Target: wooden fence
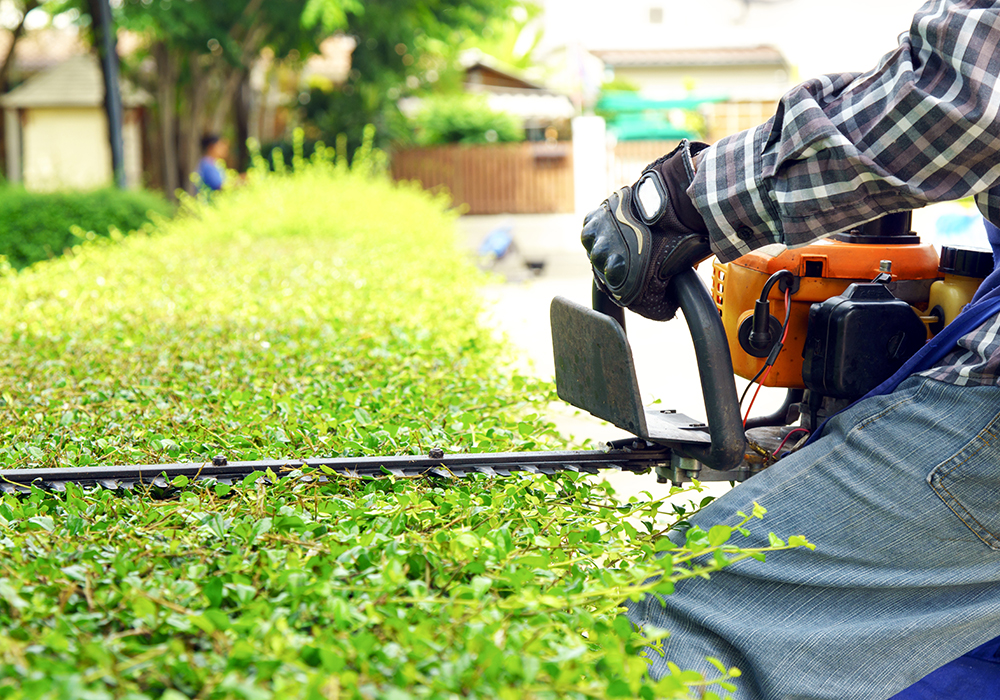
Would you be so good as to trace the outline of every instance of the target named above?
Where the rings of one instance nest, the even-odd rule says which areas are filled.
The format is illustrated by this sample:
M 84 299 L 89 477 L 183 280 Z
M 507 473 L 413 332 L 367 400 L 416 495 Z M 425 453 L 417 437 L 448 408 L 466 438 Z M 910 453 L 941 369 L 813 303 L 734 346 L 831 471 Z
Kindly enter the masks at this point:
M 676 148 L 678 141 L 649 140 L 639 141 L 619 141 L 612 147 L 608 147 L 608 169 L 607 176 L 609 192 L 634 183 L 640 176 L 645 166 Z
M 712 104 L 708 111 L 707 118 L 708 140 L 713 143 L 724 137 L 762 124 L 775 114 L 777 106 L 777 101 L 736 101 Z
M 400 150 L 392 154 L 391 168 L 393 177 L 398 180 L 417 180 L 427 189 L 447 189 L 456 205 L 465 205 L 469 214 L 534 213 L 571 213 L 574 207 L 572 145 L 566 142 L 550 143 L 528 143 L 477 145 L 456 145 Z

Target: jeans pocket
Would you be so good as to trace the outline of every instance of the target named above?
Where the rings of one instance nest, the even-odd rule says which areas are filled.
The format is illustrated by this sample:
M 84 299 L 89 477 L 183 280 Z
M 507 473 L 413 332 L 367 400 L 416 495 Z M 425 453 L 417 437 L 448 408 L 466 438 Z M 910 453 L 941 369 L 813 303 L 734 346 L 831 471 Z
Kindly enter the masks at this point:
M 993 550 L 1000 550 L 1000 415 L 998 415 L 957 453 L 934 468 L 927 476 L 927 482 L 950 510 L 983 542 Z

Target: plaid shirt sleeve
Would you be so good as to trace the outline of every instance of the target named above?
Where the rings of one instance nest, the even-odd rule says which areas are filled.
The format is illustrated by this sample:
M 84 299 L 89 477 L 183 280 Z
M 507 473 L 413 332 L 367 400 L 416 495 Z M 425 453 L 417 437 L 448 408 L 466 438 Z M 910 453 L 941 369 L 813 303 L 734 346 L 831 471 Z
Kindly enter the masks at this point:
M 801 84 L 782 97 L 774 118 L 757 128 L 722 139 L 704 153 L 689 192 L 707 222 L 716 254 L 725 262 L 771 242 L 797 246 L 893 212 L 974 195 L 981 211 L 992 223 L 1000 224 L 1000 3 L 966 0 L 930 0 L 920 8 L 896 50 L 886 55 L 875 69 L 866 73 L 824 76 Z

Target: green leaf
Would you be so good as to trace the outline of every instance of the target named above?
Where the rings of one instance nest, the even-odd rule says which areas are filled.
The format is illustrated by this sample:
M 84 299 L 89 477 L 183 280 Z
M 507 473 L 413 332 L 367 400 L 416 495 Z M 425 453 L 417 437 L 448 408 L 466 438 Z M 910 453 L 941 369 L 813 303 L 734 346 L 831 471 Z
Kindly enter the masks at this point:
M 53 518 L 50 516 L 36 516 L 28 519 L 29 523 L 35 526 L 35 529 L 41 529 L 48 532 L 53 532 L 55 528 L 55 524 Z
M 214 608 L 218 608 L 222 605 L 224 584 L 221 577 L 212 577 L 202 585 L 202 592 L 208 601 L 210 606 Z
M 722 525 L 716 525 L 711 527 L 708 534 L 709 545 L 715 547 L 722 545 L 728 541 L 732 533 L 732 528 Z
M 632 624 L 625 615 L 620 615 L 614 618 L 613 624 L 616 635 L 621 639 L 626 640 L 630 639 L 634 629 Z
M 724 664 L 716 658 L 712 657 L 706 657 L 706 660 L 718 670 L 722 674 L 726 674 L 726 668 Z
M 794 535 L 789 537 L 788 541 L 788 545 L 794 547 L 805 547 L 811 550 L 815 550 L 815 545 L 809 542 L 803 537 L 798 535 Z
M 619 678 L 613 680 L 609 683 L 605 692 L 606 697 L 632 698 L 634 694 L 628 683 Z
M 363 407 L 359 407 L 354 410 L 353 416 L 359 425 L 366 426 L 371 425 L 374 421 L 371 415 Z
M 658 553 L 672 550 L 676 548 L 676 546 L 669 538 L 665 537 L 661 537 L 656 540 L 654 547 L 654 551 Z
M 0 598 L 10 606 L 16 610 L 23 610 L 29 607 L 29 603 L 20 596 L 17 590 L 11 584 L 8 578 L 0 578 Z

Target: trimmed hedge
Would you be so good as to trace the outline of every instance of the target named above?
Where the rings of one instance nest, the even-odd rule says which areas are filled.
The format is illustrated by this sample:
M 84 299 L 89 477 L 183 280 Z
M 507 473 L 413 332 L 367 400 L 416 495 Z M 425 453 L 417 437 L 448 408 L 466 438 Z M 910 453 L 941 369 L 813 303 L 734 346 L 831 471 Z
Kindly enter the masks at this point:
M 524 129 L 520 119 L 510 114 L 492 110 L 484 96 L 463 94 L 461 95 L 435 96 L 426 98 L 419 112 L 410 120 L 419 145 L 425 146 L 454 143 L 470 144 L 516 142 L 523 141 L 525 137 Z
M 651 684 L 638 650 L 664 633 L 640 637 L 617 612 L 622 599 L 651 591 L 668 594 L 676 580 L 706 575 L 734 560 L 765 555 L 728 543 L 744 527 L 760 527 L 761 508 L 740 523 L 687 532 L 687 547 L 675 549 L 663 535 L 676 516 L 662 500 L 616 502 L 610 488 L 574 474 L 440 481 L 391 478 L 364 480 L 314 473 L 327 479 L 188 484 L 182 477 L 166 493 L 83 490 L 0 497 L 0 698 L 66 700 L 341 698 L 715 698 L 729 690 L 736 670 L 721 668 L 709 679 L 688 671 Z M 537 413 L 552 397 L 551 387 L 512 371 L 502 345 L 478 323 L 480 275 L 460 251 L 444 202 L 369 173 L 370 158 L 362 153 L 353 172 L 322 160 L 279 175 L 252 174 L 246 185 L 157 228 L 110 245 L 98 241 L 67 257 L 0 278 L 0 342 L 5 347 L 0 374 L 0 465 L 8 467 L 202 461 L 219 452 L 240 460 L 346 454 L 529 449 L 563 444 Z
M 0 255 L 4 255 L 13 267 L 19 269 L 40 261 L 61 255 L 64 250 L 80 243 L 81 237 L 71 231 L 74 227 L 100 235 L 108 235 L 110 228 L 125 233 L 138 229 L 148 222 L 151 216 L 169 217 L 174 209 L 162 196 L 150 191 L 124 191 L 112 188 L 83 192 L 36 193 L 13 187 L 0 188 Z

